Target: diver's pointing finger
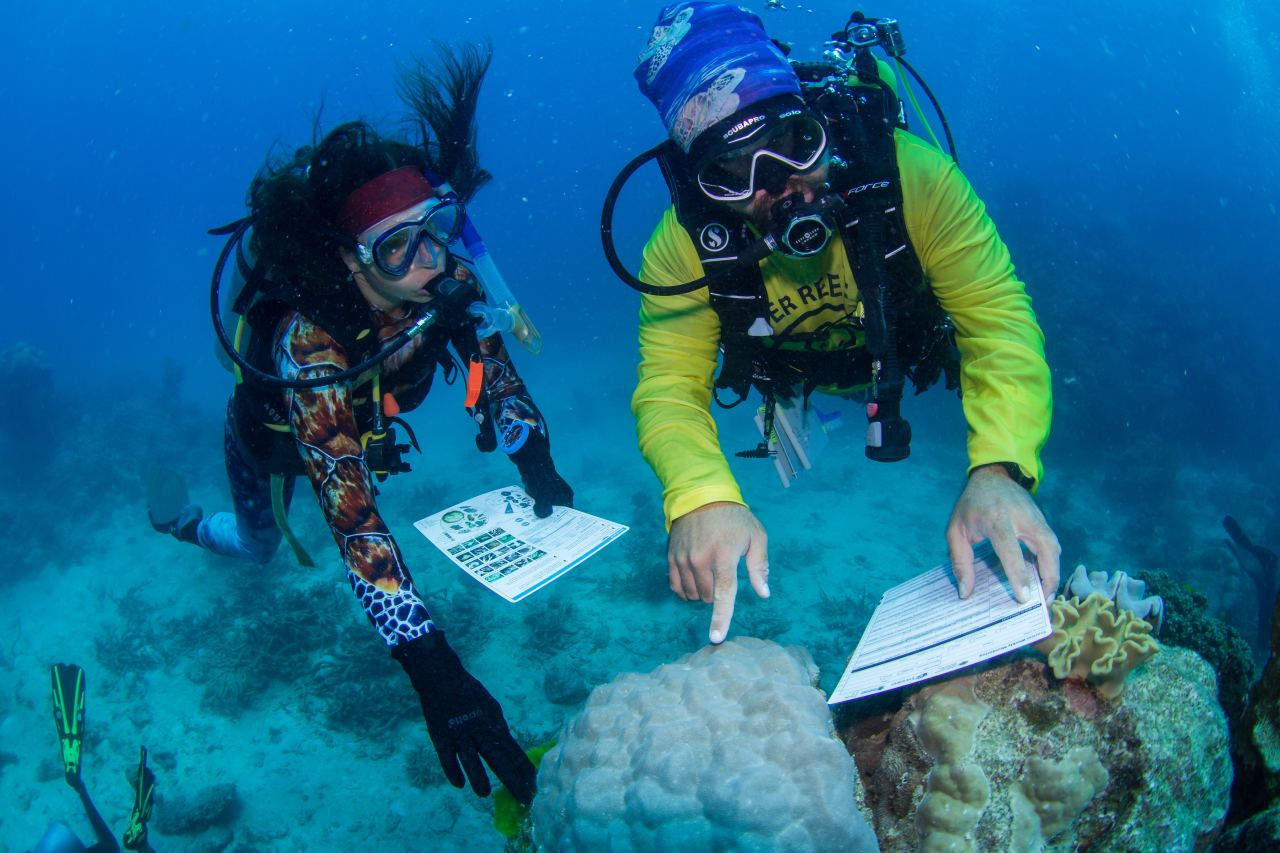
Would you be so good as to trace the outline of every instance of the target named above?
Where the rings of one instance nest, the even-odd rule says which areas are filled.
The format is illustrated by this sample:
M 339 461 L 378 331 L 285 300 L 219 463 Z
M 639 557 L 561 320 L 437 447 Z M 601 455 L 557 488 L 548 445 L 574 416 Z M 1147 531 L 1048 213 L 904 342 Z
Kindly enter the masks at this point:
M 525 753 L 504 726 L 504 730 L 482 747 L 481 756 L 489 766 L 502 785 L 523 805 L 529 805 L 532 801 L 536 788 L 536 769 Z
M 711 644 L 719 644 L 725 640 L 733 615 L 737 591 L 737 574 L 738 556 L 728 559 L 721 558 L 717 561 L 714 575 L 712 603 L 713 609 L 709 638 Z

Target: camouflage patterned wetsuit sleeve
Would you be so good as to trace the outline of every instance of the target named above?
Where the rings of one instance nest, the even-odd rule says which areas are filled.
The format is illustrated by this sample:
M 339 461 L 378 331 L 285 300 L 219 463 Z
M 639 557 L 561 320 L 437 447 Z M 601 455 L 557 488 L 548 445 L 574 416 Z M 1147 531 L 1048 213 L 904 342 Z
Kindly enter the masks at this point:
M 284 395 L 289 421 L 312 486 L 338 548 L 352 587 L 380 635 L 392 647 L 428 633 L 434 627 L 428 612 L 413 583 L 398 546 L 377 509 L 370 474 L 365 466 L 355 412 L 352 383 L 343 382 L 312 389 L 289 390 Z M 331 375 L 349 367 L 346 354 L 324 330 L 297 314 L 286 325 L 275 352 L 279 374 L 287 378 Z
M 414 585 L 396 541 L 377 510 L 371 477 L 364 463 L 351 382 L 344 382 L 313 389 L 289 390 L 283 395 L 289 421 L 310 481 L 340 553 L 354 592 L 385 642 L 394 647 L 434 629 L 431 618 Z M 488 414 L 500 431 L 513 419 L 525 420 L 545 435 L 546 429 L 498 334 L 479 341 L 478 354 L 482 361 L 489 408 Z M 324 330 L 297 314 L 284 324 L 275 352 L 278 374 L 289 378 L 331 375 L 349 367 L 346 353 Z M 436 362 L 412 359 L 418 349 L 429 345 L 433 335 L 424 333 L 383 363 L 382 389 L 393 393 L 404 411 L 416 408 L 430 388 Z M 474 337 L 474 328 L 464 325 L 448 332 L 454 346 L 462 352 Z M 378 336 L 385 341 L 406 325 L 379 315 Z

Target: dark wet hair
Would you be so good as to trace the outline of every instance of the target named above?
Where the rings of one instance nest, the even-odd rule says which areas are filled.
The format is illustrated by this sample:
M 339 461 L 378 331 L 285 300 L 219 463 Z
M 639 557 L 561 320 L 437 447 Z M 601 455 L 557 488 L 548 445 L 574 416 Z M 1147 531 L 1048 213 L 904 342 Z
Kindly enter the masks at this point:
M 319 139 L 318 126 L 313 135 L 313 144 L 296 151 L 292 157 L 267 163 L 250 184 L 247 202 L 255 220 L 250 249 L 268 278 L 332 286 L 348 275 L 338 250 L 352 241 L 334 225 L 339 208 L 353 191 L 379 175 L 409 164 L 441 174 L 466 202 L 492 177 L 479 166 L 475 148 L 476 132 L 475 116 L 480 87 L 491 60 L 491 47 L 466 45 L 454 51 L 439 45 L 435 62 L 421 60 L 399 72 L 397 91 L 411 112 L 407 120 L 409 140 L 384 135 L 365 121 L 351 121 L 338 126 Z

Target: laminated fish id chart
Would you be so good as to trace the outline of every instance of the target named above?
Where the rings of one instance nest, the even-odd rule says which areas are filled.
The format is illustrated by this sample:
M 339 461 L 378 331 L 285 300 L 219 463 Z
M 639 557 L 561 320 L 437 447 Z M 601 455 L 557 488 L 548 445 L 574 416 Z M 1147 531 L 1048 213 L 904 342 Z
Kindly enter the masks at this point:
M 519 486 L 509 486 L 488 492 L 417 521 L 414 526 L 463 571 L 509 602 L 515 603 L 562 576 L 626 532 L 628 527 L 570 508 L 556 506 L 548 518 L 540 519 L 534 514 L 533 501 Z

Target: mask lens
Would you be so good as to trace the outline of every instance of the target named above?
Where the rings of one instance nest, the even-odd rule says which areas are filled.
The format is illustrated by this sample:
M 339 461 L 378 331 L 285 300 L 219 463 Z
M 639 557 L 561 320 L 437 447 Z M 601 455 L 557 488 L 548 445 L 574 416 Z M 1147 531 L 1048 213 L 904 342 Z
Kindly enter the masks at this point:
M 418 228 L 411 223 L 398 227 L 389 232 L 378 241 L 376 251 L 376 256 L 379 266 L 385 271 L 395 270 L 406 265 L 408 250 L 412 240 L 417 237 Z
M 790 122 L 782 128 L 776 137 L 767 141 L 761 150 L 800 169 L 807 168 L 813 165 L 821 154 L 826 142 L 825 133 L 820 123 L 808 117 L 800 117 Z
M 733 158 L 718 158 L 707 165 L 699 172 L 698 181 L 704 192 L 712 198 L 733 198 L 745 194 L 749 196 L 752 190 L 751 157 L 735 157 Z
M 430 239 L 442 246 L 447 246 L 458 239 L 461 233 L 463 222 L 463 210 L 460 204 L 446 202 L 435 207 L 427 213 L 424 223 L 424 228 Z

